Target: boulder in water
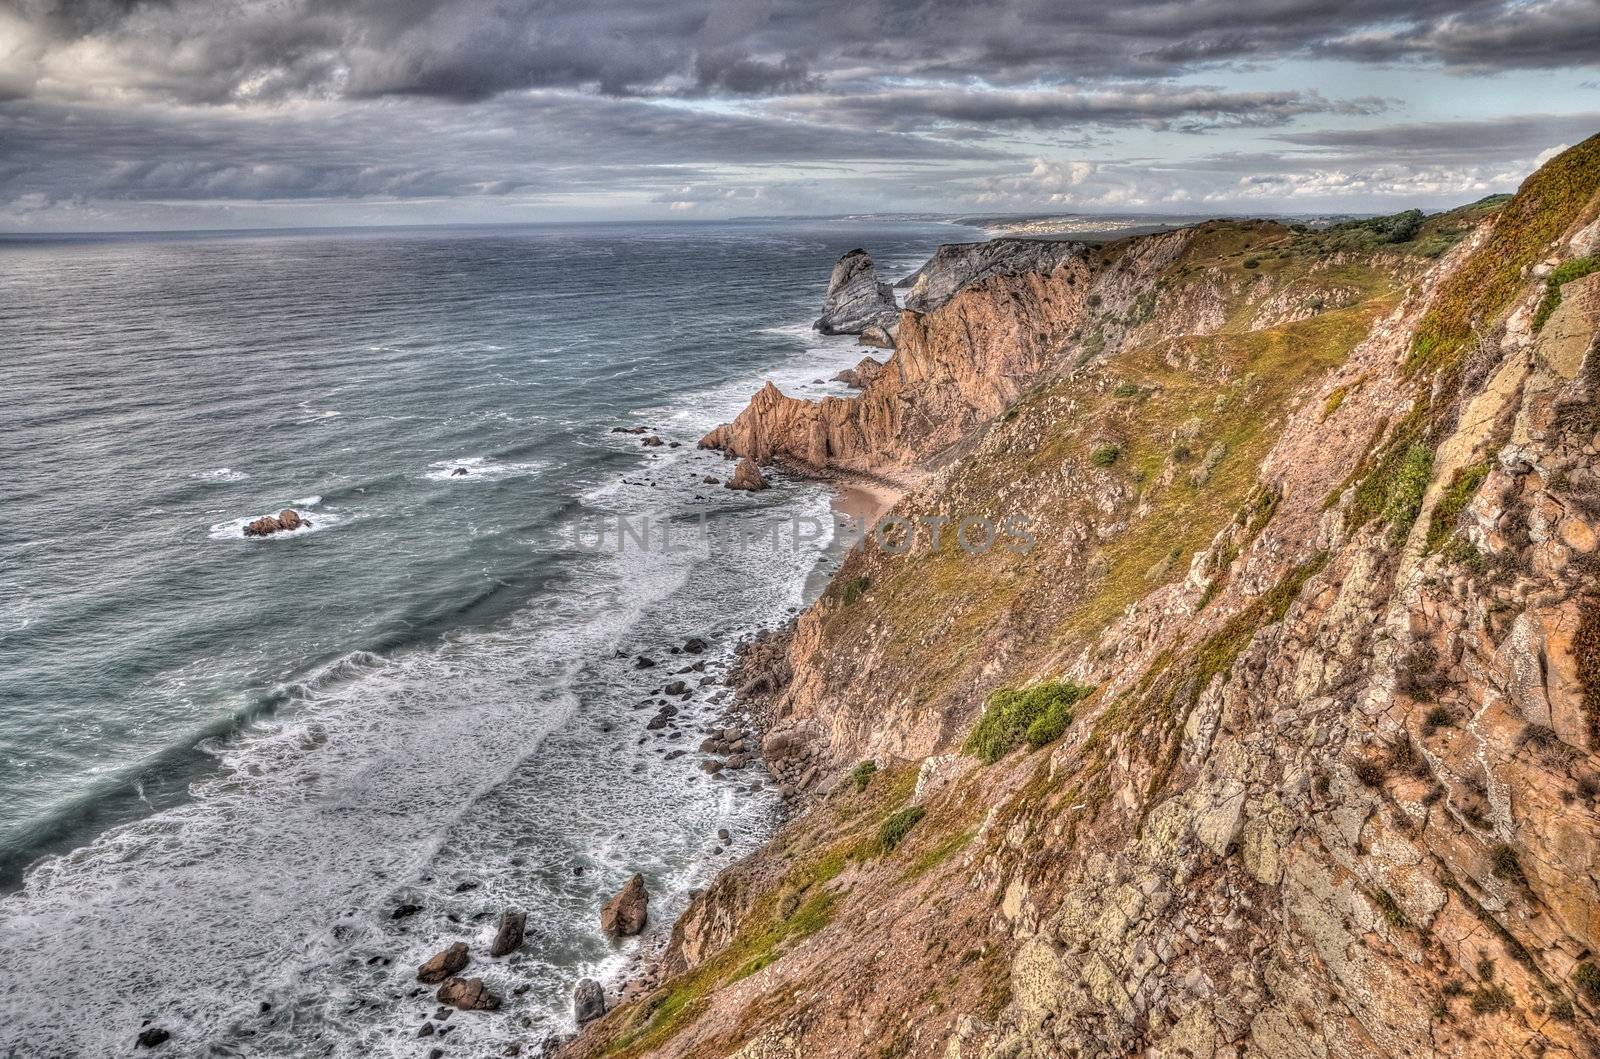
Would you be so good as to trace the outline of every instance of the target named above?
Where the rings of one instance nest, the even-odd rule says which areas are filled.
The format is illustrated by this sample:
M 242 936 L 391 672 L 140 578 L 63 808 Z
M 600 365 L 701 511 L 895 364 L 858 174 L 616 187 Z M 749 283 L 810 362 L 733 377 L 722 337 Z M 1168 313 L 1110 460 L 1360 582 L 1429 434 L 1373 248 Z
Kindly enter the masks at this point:
M 418 970 L 417 979 L 422 982 L 429 983 L 440 982 L 450 977 L 466 966 L 469 961 L 469 949 L 466 943 L 456 942 L 427 960 Z
M 575 1021 L 581 1026 L 602 1016 L 606 1011 L 606 1002 L 604 992 L 599 983 L 593 979 L 586 978 L 580 980 L 575 987 L 573 1000 Z
M 508 910 L 501 915 L 496 935 L 489 950 L 489 955 L 493 957 L 505 956 L 519 949 L 523 943 L 526 921 L 526 913 Z
M 486 1011 L 498 1009 L 501 1003 L 500 997 L 490 991 L 481 978 L 464 979 L 457 977 L 451 977 L 444 982 L 437 994 L 438 1002 L 463 1010 L 479 1010 Z
M 264 537 L 279 533 L 309 527 L 313 524 L 291 508 L 285 508 L 276 516 L 269 515 L 253 520 L 244 527 L 244 536 L 249 537 Z
M 649 897 L 642 875 L 635 873 L 617 894 L 603 905 L 600 914 L 600 925 L 603 932 L 612 937 L 622 937 L 635 936 L 642 932 L 648 921 L 647 909 Z
M 156 1048 L 170 1039 L 170 1032 L 160 1027 L 150 1027 L 141 1031 L 136 1040 L 137 1046 L 143 1048 Z
M 463 477 L 471 475 L 468 468 L 458 466 L 450 472 L 450 477 Z

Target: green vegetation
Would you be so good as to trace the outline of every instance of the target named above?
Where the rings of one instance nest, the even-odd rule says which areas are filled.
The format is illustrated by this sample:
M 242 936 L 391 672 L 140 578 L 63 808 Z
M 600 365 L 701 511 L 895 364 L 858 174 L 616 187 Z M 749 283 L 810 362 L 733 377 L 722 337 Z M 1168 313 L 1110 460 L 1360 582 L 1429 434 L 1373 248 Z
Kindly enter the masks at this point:
M 1562 153 L 1528 177 L 1514 197 L 1501 209 L 1488 240 L 1441 286 L 1430 309 L 1418 325 L 1408 367 L 1414 370 L 1453 366 L 1478 329 L 1492 327 L 1522 291 L 1528 269 L 1547 252 L 1552 241 L 1575 221 L 1600 186 L 1600 138 L 1598 134 Z
M 1490 471 L 1488 462 L 1481 461 L 1459 469 L 1455 472 L 1433 512 L 1426 540 L 1426 550 L 1430 553 L 1437 551 L 1452 535 L 1460 514 L 1475 495 Z
M 840 596 L 842 603 L 846 606 L 851 606 L 861 599 L 871 585 L 870 579 L 865 576 L 858 576 L 849 579 L 844 582 L 840 590 Z
M 1565 284 L 1585 277 L 1600 270 L 1600 255 L 1591 255 L 1563 263 L 1553 271 L 1546 281 L 1546 293 L 1536 310 L 1533 321 L 1533 331 L 1539 331 L 1558 307 L 1562 299 L 1561 288 Z
M 1471 997 L 1470 1006 L 1474 1014 L 1483 1015 L 1499 1013 L 1511 1010 L 1514 1006 L 1513 998 L 1506 988 L 1498 984 L 1487 984 L 1474 991 Z
M 875 761 L 868 759 L 861 762 L 852 770 L 851 779 L 858 793 L 865 791 L 878 769 Z
M 987 763 L 994 763 L 1025 740 L 1035 749 L 1059 737 L 1073 719 L 1073 707 L 1093 692 L 1092 688 L 1066 681 L 1047 681 L 1020 689 L 1002 687 L 990 696 L 984 714 L 966 742 L 965 749 Z
M 923 875 L 949 860 L 972 842 L 977 833 L 976 829 L 969 829 L 951 835 L 940 842 L 917 859 L 907 873 L 907 878 L 914 878 Z
M 1434 455 L 1433 450 L 1425 444 L 1417 443 L 1408 447 L 1389 489 L 1383 517 L 1390 527 L 1393 539 L 1397 542 L 1404 538 L 1419 514 L 1427 487 L 1431 478 Z
M 1375 893 L 1375 901 L 1379 909 L 1389 923 L 1396 928 L 1405 928 L 1408 923 L 1403 911 L 1397 902 L 1388 891 L 1380 889 Z
M 1600 968 L 1590 961 L 1583 961 L 1576 966 L 1571 974 L 1574 985 L 1590 1004 L 1600 1004 Z
M 1113 391 L 1113 396 L 1119 399 L 1124 399 L 1138 396 L 1141 392 L 1140 388 L 1134 383 L 1125 381 L 1118 384 Z
M 1257 269 L 1260 265 L 1260 258 L 1252 257 L 1248 257 L 1242 263 L 1242 267 L 1249 270 Z
M 878 833 L 878 847 L 880 852 L 885 853 L 891 852 L 903 841 L 906 836 L 925 816 L 925 809 L 920 806 L 910 806 L 892 814 L 883 821 Z
M 1107 468 L 1116 463 L 1122 452 L 1121 446 L 1112 443 L 1097 445 L 1092 451 L 1090 457 L 1093 464 L 1098 467 Z

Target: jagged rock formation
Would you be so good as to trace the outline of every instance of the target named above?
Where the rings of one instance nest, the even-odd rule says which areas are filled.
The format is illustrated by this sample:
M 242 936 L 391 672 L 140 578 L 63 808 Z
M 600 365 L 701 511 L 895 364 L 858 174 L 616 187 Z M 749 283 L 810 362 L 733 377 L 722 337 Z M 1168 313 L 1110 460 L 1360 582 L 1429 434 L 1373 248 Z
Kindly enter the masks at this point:
M 598 1019 L 563 1054 L 767 1058 L 871 1055 L 981 1059 L 1143 1055 L 1168 1057 L 1595 1056 L 1600 1012 L 1600 258 L 1600 136 L 1554 158 L 1511 199 L 1432 218 L 1404 243 L 1223 223 L 1112 244 L 1054 269 L 978 281 L 921 319 L 924 333 L 982 313 L 1044 349 L 1058 310 L 1105 336 L 1090 358 L 1078 338 L 1040 364 L 1027 388 L 957 442 L 902 421 L 851 452 L 939 463 L 894 510 L 919 534 L 909 552 L 857 551 L 792 630 L 747 650 L 745 700 L 770 721 L 765 744 L 805 795 L 804 809 L 764 850 L 726 870 L 681 916 L 648 994 Z M 1063 712 L 1009 729 L 1003 686 L 1092 688 Z M 1024 518 L 1032 547 L 956 548 L 954 527 L 975 516 Z M 780 415 L 809 430 L 819 419 L 776 396 L 734 437 L 787 455 Z M 1016 355 L 1002 343 L 972 342 L 974 363 Z M 924 394 L 969 392 L 926 375 Z M 824 432 L 821 467 L 842 459 Z
M 900 316 L 892 288 L 878 280 L 876 269 L 870 256 L 865 250 L 855 249 L 842 256 L 832 271 L 821 317 L 814 324 L 815 329 L 825 334 L 861 334 L 873 326 L 891 334 Z

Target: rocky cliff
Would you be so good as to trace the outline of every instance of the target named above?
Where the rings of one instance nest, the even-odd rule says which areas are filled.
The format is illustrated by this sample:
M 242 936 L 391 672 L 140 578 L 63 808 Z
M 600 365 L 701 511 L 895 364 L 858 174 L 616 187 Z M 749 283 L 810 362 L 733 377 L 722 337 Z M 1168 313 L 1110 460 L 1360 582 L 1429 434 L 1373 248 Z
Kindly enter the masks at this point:
M 569 1056 L 919 1057 L 1600 1055 L 1600 244 L 1600 136 L 1554 158 L 1507 201 L 1489 200 L 1412 225 L 1363 222 L 1319 232 L 1228 222 L 1062 252 L 1058 261 L 972 280 L 929 311 L 904 315 L 899 349 L 859 398 L 812 405 L 767 390 L 711 442 L 751 456 L 920 479 L 894 510 L 893 545 L 856 551 L 794 628 L 748 652 L 749 699 L 768 717 L 767 763 L 791 787 L 797 815 L 765 849 L 724 873 L 679 920 L 657 980 L 566 1047 Z M 1023 531 L 980 549 L 983 523 Z

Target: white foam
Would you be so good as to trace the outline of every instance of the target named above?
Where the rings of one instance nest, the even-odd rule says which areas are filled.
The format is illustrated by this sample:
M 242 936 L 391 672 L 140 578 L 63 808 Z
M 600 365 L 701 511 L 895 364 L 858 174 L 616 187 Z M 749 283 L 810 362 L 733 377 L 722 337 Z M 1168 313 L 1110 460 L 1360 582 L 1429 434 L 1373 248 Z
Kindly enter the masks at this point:
M 539 461 L 502 463 L 483 457 L 463 457 L 457 459 L 432 462 L 422 477 L 434 481 L 468 482 L 476 480 L 497 480 L 531 475 L 547 469 L 548 463 Z M 466 470 L 467 474 L 456 474 L 457 469 Z
M 227 467 L 224 467 L 194 474 L 189 477 L 215 482 L 231 482 L 248 480 L 250 476 L 246 472 L 237 471 Z

